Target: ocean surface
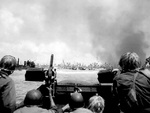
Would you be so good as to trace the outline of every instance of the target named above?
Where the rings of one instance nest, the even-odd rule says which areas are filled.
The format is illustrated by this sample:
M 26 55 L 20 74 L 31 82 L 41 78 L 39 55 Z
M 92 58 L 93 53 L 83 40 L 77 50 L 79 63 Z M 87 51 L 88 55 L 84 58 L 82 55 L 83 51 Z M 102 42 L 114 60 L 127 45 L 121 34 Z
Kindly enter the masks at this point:
M 66 80 L 69 81 L 82 81 L 90 83 L 98 83 L 97 76 L 98 71 L 82 71 L 78 70 L 80 71 L 75 70 L 77 71 L 67 70 L 57 70 L 57 78 L 56 76 L 57 82 L 58 82 Z M 16 90 L 17 103 L 20 103 L 24 98 L 26 94 L 29 90 L 38 88 L 41 84 L 44 84 L 44 82 L 37 82 L 25 81 L 25 76 L 24 76 L 26 71 L 24 70 L 20 71 L 16 71 L 11 75 L 9 76 L 14 80 L 15 84 Z

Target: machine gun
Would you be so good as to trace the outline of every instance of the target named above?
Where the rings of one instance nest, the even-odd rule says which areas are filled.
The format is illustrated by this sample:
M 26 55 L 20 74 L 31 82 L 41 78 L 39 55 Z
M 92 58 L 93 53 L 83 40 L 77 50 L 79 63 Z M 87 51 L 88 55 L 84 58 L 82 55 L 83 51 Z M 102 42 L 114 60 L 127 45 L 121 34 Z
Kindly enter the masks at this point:
M 52 53 L 50 60 L 50 65 L 48 70 L 48 74 L 47 75 L 50 80 L 51 84 L 53 84 L 55 82 L 56 78 L 56 69 L 53 68 L 53 63 L 54 55 Z
M 54 69 L 53 65 L 54 55 L 52 54 L 50 58 L 50 64 L 48 70 L 44 70 L 44 68 L 29 68 L 26 70 L 25 77 L 25 81 L 32 81 L 41 82 L 45 81 L 45 85 L 50 88 L 52 88 L 52 95 L 54 98 L 55 92 L 56 77 L 56 69 Z
M 50 64 L 48 70 L 46 70 L 43 68 L 36 68 L 38 67 L 33 68 L 29 68 L 26 70 L 25 77 L 25 81 L 34 81 L 41 82 L 45 81 L 47 85 L 48 82 L 50 86 L 56 81 L 56 69 L 53 68 L 53 63 L 54 55 L 52 54 L 50 58 Z
M 50 63 L 49 68 L 46 73 L 45 78 L 45 84 L 47 84 L 51 89 L 52 87 L 52 94 L 53 98 L 55 94 L 55 90 L 56 78 L 56 69 L 53 68 L 53 63 L 54 55 L 52 54 L 50 59 Z

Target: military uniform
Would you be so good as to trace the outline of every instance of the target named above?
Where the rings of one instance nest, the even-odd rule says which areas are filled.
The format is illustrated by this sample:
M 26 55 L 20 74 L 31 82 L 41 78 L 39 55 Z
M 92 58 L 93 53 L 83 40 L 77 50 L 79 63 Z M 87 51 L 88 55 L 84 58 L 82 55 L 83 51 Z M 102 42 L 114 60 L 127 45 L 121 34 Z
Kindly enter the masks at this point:
M 144 113 L 141 111 L 145 110 L 145 113 L 148 112 L 150 112 L 150 71 L 147 69 L 143 70 L 141 70 L 137 72 L 128 72 L 123 73 L 119 74 L 114 78 L 113 87 L 113 93 L 116 98 L 116 101 L 117 99 L 119 104 L 120 103 L 120 106 L 122 111 L 125 112 L 126 110 L 122 104 L 121 106 L 121 97 L 122 99 L 124 95 L 125 96 L 129 90 L 133 82 L 133 78 L 135 74 L 136 73 L 138 73 L 136 78 L 135 81 L 135 86 L 136 96 L 138 104 L 138 107 L 134 108 L 138 111 L 136 112 Z M 119 99 L 120 101 L 119 103 Z
M 19 109 L 14 112 L 15 113 L 56 113 L 60 111 L 57 111 L 57 108 L 53 108 L 49 110 L 41 108 L 41 107 L 36 106 L 32 106 L 28 107 L 26 106 L 24 107 Z
M 15 110 L 16 102 L 16 94 L 14 81 L 8 76 L 6 75 L 8 74 L 1 71 L 0 72 L 0 98 L 1 96 L 0 101 L 0 112 L 3 113 L 11 113 Z

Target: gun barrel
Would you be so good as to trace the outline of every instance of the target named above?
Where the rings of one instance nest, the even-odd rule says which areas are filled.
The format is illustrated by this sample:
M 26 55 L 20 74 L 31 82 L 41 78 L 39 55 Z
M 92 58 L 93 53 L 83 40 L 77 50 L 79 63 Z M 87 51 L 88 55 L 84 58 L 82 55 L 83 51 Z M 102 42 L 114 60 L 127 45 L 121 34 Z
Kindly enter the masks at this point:
M 52 53 L 50 60 L 50 67 L 53 67 L 53 63 L 54 55 Z

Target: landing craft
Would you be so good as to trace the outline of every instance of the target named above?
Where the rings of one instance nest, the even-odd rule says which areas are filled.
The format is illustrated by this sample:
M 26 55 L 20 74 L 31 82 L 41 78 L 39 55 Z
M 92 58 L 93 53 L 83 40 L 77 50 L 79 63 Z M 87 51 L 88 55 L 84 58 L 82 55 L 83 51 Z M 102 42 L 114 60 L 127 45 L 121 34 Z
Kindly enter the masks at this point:
M 61 107 L 67 104 L 68 102 L 70 93 L 72 93 L 78 88 L 79 88 L 83 91 L 81 92 L 85 100 L 86 104 L 87 105 L 90 97 L 95 95 L 97 94 L 102 96 L 105 100 L 105 109 L 103 113 L 115 113 L 116 111 L 113 101 L 113 97 L 111 91 L 112 83 L 114 75 L 114 74 L 112 70 L 101 70 L 98 72 L 97 72 L 95 76 L 97 76 L 96 80 L 94 80 L 98 82 L 84 81 L 83 79 L 82 81 L 79 75 L 84 74 L 86 76 L 91 73 L 70 73 L 69 73 L 70 75 L 78 77 L 78 79 L 68 80 L 68 79 L 66 80 L 58 81 L 57 74 L 55 69 L 53 69 L 53 62 L 54 56 L 52 53 L 50 60 L 50 65 L 48 70 L 46 70 L 39 68 L 30 69 L 26 71 L 25 78 L 26 81 L 44 81 L 45 77 L 49 77 L 49 78 L 51 81 L 51 86 L 53 90 L 53 96 L 56 104 Z

